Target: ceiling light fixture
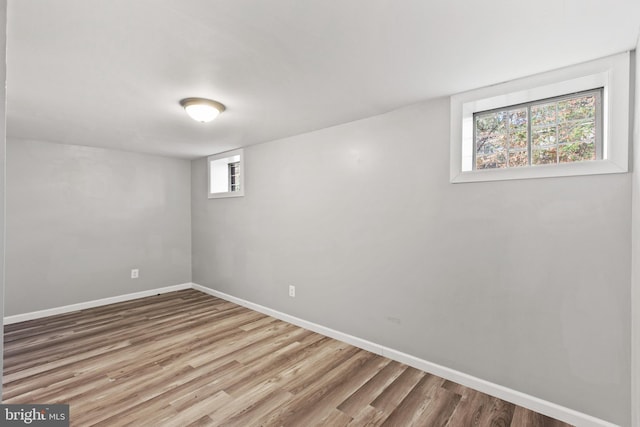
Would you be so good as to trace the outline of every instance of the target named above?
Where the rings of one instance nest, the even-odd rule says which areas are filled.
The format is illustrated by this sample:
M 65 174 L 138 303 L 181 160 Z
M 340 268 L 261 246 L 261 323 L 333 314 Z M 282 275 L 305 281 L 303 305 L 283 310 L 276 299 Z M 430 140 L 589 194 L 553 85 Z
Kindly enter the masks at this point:
M 181 99 L 180 104 L 192 119 L 203 123 L 212 121 L 221 113 L 226 109 L 224 105 L 216 101 L 202 98 L 195 98 L 190 98 Z

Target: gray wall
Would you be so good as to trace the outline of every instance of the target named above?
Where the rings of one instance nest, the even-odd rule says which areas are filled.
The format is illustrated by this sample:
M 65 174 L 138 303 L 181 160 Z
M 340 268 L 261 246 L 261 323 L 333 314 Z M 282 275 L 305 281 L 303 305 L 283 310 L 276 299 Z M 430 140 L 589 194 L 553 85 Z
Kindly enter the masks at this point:
M 633 156 L 634 160 L 632 202 L 633 208 L 632 258 L 633 262 L 632 269 L 632 339 L 632 386 L 631 401 L 637 403 L 632 406 L 632 426 L 640 427 L 640 384 L 640 91 L 638 87 L 640 83 L 640 69 L 636 62 L 635 75 L 635 108 L 633 114 L 634 119 L 633 146 L 634 151 Z M 635 54 L 636 60 L 640 49 L 640 38 L 639 36 Z
M 5 315 L 18 314 L 183 283 L 191 282 L 190 179 L 190 161 L 127 152 L 52 143 L 9 139 L 7 146 L 7 210 Z M 140 268 L 140 279 L 130 279 L 131 268 Z
M 205 159 L 192 162 L 192 234 L 193 282 L 312 321 L 612 422 L 628 425 L 630 416 L 630 316 L 631 174 L 625 174 L 465 184 L 449 184 L 449 99 L 438 99 L 379 116 L 245 149 L 246 197 L 207 200 Z M 296 299 L 288 298 L 287 286 L 296 284 Z
M 0 0 L 0 106 L 0 355 L 3 355 L 3 347 L 4 295 L 5 269 L 5 164 L 6 142 L 6 21 L 6 14 L 7 4 L 6 0 Z M 0 372 L 3 372 L 3 358 L 0 356 Z M 2 395 L 2 381 L 0 381 L 0 398 Z

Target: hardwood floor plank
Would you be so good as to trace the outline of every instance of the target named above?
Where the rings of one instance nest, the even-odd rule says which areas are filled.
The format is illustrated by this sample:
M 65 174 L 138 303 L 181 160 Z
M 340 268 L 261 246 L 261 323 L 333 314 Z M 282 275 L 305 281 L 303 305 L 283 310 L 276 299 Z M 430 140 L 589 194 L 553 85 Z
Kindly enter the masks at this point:
M 105 357 L 111 355 L 121 349 L 130 346 L 126 340 L 122 342 L 101 347 L 82 353 L 73 354 L 71 358 L 64 358 L 45 363 L 21 370 L 13 371 L 4 375 L 3 382 L 8 385 L 12 382 L 48 372 L 54 371 L 57 369 L 67 369 L 71 365 L 75 363 L 84 362 L 89 363 L 97 360 L 101 361 Z
M 322 426 L 343 427 L 351 424 L 352 418 L 338 409 L 332 409 L 326 416 L 319 420 L 312 422 L 306 425 L 313 426 Z
M 559 421 L 541 414 L 529 410 L 521 407 L 514 407 L 513 417 L 510 426 L 515 427 L 532 427 L 536 426 L 551 427 L 558 427 L 566 425 Z
M 425 374 L 409 392 L 405 397 L 394 409 L 388 418 L 384 421 L 383 426 L 411 425 L 415 425 L 420 417 L 432 404 L 436 391 L 443 384 L 443 379 L 430 374 Z
M 177 387 L 169 390 L 163 394 L 163 400 L 168 401 L 170 405 L 178 411 L 183 411 L 194 404 L 206 399 L 222 391 L 225 381 L 232 379 L 241 367 L 237 362 L 232 361 L 225 365 L 216 373 L 212 373 L 205 376 L 196 376 L 188 382 L 184 383 Z
M 326 352 L 311 355 L 307 358 L 301 360 L 281 373 L 281 376 L 289 378 L 284 388 L 296 395 L 301 393 L 306 389 L 317 384 L 318 382 L 323 380 L 336 366 L 339 366 L 358 353 L 360 350 L 354 347 L 330 340 L 326 345 L 328 349 Z
M 489 411 L 483 414 L 480 423 L 481 426 L 495 426 L 499 427 L 512 425 L 512 421 L 515 405 L 494 397 L 490 399 Z
M 252 411 L 255 407 L 260 405 L 265 399 L 281 390 L 276 383 L 269 381 L 265 381 L 243 394 L 235 397 L 232 403 L 208 412 L 209 416 L 214 420 L 215 425 L 226 426 L 228 420 L 236 415 L 240 415 Z M 284 400 L 289 402 L 289 399 Z
M 257 320 L 254 322 L 242 326 L 239 328 L 245 331 L 250 331 L 258 327 L 260 327 L 278 321 L 277 319 L 265 316 L 261 319 Z
M 189 289 L 5 326 L 3 403 L 69 403 L 72 426 L 296 426 L 456 426 L 534 426 L 567 427 L 563 423 L 410 367 L 220 299 Z
M 371 406 L 388 414 L 391 414 L 413 388 L 426 374 L 423 372 L 413 368 L 407 367 L 404 372 L 395 379 L 371 404 Z
M 220 424 L 229 427 L 242 427 L 260 424 L 262 419 L 275 407 L 279 407 L 292 399 L 293 395 L 287 391 L 279 390 L 255 402 L 244 409 L 235 413 L 231 416 L 223 420 L 219 420 Z
M 312 353 L 317 352 L 313 360 L 318 360 L 324 355 L 331 357 L 332 351 L 336 351 L 331 342 L 327 340 L 315 340 L 309 339 L 309 342 L 302 343 L 292 343 L 288 346 L 264 356 L 263 358 L 244 365 L 243 373 L 236 378 L 234 383 L 224 388 L 230 395 L 239 396 L 250 391 L 254 387 L 263 382 L 271 379 L 275 383 L 283 377 L 279 374 L 289 369 L 294 365 L 299 366 L 300 362 L 308 362 Z
M 381 392 L 403 372 L 406 370 L 407 366 L 395 361 L 391 361 L 365 384 L 359 388 L 338 406 L 341 411 L 354 417 L 363 409 L 369 406 L 371 402 L 378 397 Z
M 275 409 L 265 416 L 265 423 L 268 425 L 277 425 L 288 426 L 305 425 L 299 421 L 306 419 L 310 411 L 323 411 L 327 409 L 330 401 L 323 398 L 336 386 L 341 383 L 342 378 L 353 370 L 357 369 L 365 364 L 369 360 L 375 356 L 373 354 L 362 350 L 356 349 L 348 359 L 342 361 L 327 372 L 320 378 L 316 378 L 304 387 L 297 387 L 292 390 L 286 386 L 283 389 L 288 390 L 295 396 L 289 402 Z
M 468 390 L 456 389 L 465 394 L 461 396 L 460 401 L 450 419 L 447 425 L 451 427 L 462 426 L 477 427 L 482 425 L 483 420 L 489 419 L 486 416 L 491 410 L 493 403 L 492 398 L 485 394 Z M 451 391 L 450 385 L 446 381 L 444 387 Z M 484 424 L 489 425 L 485 420 Z
M 152 341 L 161 337 L 175 337 L 180 330 L 175 327 L 176 320 L 186 320 L 193 323 L 192 318 L 184 319 L 176 315 L 176 318 L 168 319 L 154 324 L 153 333 L 149 333 L 148 322 L 137 321 L 135 325 L 131 325 L 129 320 L 114 323 L 107 328 L 101 328 L 89 334 L 80 334 L 57 340 L 53 343 L 49 343 L 47 348 L 34 348 L 30 346 L 15 352 L 10 344 L 4 355 L 11 359 L 24 353 L 29 353 L 29 358 L 15 358 L 24 362 L 8 366 L 5 370 L 5 375 L 16 370 L 23 370 L 28 367 L 38 367 L 43 363 L 43 359 L 50 361 L 62 358 L 68 359 L 72 355 L 82 354 L 94 349 L 104 347 L 108 342 L 103 341 L 106 335 L 110 342 L 118 343 L 126 339 L 128 345 L 140 344 L 139 337 Z M 228 317 L 233 314 L 226 312 L 210 311 L 203 314 L 207 317 L 199 322 L 203 327 L 222 317 Z M 194 327 L 192 323 L 182 326 L 183 330 Z M 128 325 L 126 329 L 121 328 L 122 324 Z M 241 311 L 237 310 L 237 313 L 245 314 Z
M 186 425 L 185 427 L 202 427 L 213 426 L 214 424 L 212 419 L 207 415 L 206 415 L 191 423 Z
M 457 405 L 461 398 L 460 395 L 449 391 L 443 388 L 437 387 L 436 386 L 434 395 L 430 397 L 430 401 L 425 410 L 417 415 L 415 425 L 435 426 L 441 427 L 445 426 L 448 422 Z
M 162 375 L 156 375 L 150 378 L 145 378 L 137 384 L 121 384 L 116 387 L 104 391 L 106 396 L 112 395 L 119 396 L 130 406 L 143 406 L 150 403 L 161 402 L 174 402 L 179 396 L 190 397 L 192 392 L 196 396 L 182 408 L 171 405 L 177 410 L 181 410 L 210 396 L 221 390 L 220 382 L 234 376 L 241 367 L 234 361 L 221 365 L 215 360 L 209 365 L 203 368 L 193 368 L 189 366 L 185 366 L 182 371 L 164 370 Z M 109 416 L 109 405 L 105 405 L 104 400 L 85 402 L 86 396 L 82 396 L 82 404 L 94 418 L 100 414 Z
M 449 380 L 445 380 L 442 386 L 442 388 L 446 389 L 454 393 L 464 396 L 465 393 L 470 390 L 466 387 L 462 385 L 456 383 Z
M 203 414 L 206 414 L 214 408 L 222 407 L 229 404 L 234 400 L 221 391 L 190 406 L 179 412 L 175 410 L 172 406 L 166 406 L 161 408 L 162 412 L 150 417 L 145 417 L 138 415 L 142 412 L 146 413 L 155 409 L 153 405 L 138 405 L 131 407 L 126 411 L 116 414 L 97 423 L 93 424 L 91 419 L 85 419 L 81 425 L 93 425 L 103 427 L 107 427 L 119 425 L 124 425 L 129 422 L 134 422 L 144 420 L 144 425 L 171 425 L 180 426 L 192 423 L 202 418 Z
M 300 416 L 293 418 L 293 421 L 299 425 L 309 425 L 328 416 L 334 412 L 339 403 L 369 380 L 373 376 L 389 363 L 388 359 L 365 352 L 367 358 L 364 359 L 355 366 L 336 376 L 336 381 L 326 384 L 327 391 L 322 390 L 322 404 L 317 404 L 307 405 L 300 410 Z M 316 401 L 318 392 L 309 399 L 309 403 Z M 349 416 L 343 418 L 351 421 L 353 417 Z
M 388 415 L 381 411 L 376 409 L 371 406 L 366 406 L 359 411 L 348 425 L 350 427 L 378 426 L 381 425 L 388 416 Z

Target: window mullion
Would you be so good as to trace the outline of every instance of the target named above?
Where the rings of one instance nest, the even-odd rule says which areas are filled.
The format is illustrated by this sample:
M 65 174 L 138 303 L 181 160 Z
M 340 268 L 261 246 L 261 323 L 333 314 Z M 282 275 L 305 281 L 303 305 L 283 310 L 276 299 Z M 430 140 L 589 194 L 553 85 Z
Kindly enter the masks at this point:
M 477 118 L 474 114 L 473 119 L 473 139 L 472 160 L 472 170 L 476 170 L 477 168 L 476 161 L 477 163 Z
M 559 164 L 559 153 L 560 149 L 559 142 L 560 137 L 559 130 L 559 125 L 558 108 L 559 102 L 556 101 L 555 104 L 555 134 L 556 156 L 556 164 Z
M 531 115 L 531 105 L 527 105 L 527 148 L 528 162 L 528 166 L 532 166 L 532 141 L 531 120 L 532 122 Z
M 506 160 L 506 167 L 509 168 L 510 166 L 510 149 L 511 119 L 511 112 L 507 110 L 506 117 L 506 133 L 505 148 L 506 154 L 505 152 Z
M 596 160 L 602 160 L 604 157 L 603 150 L 604 152 L 603 136 L 603 126 L 602 119 L 603 115 L 602 110 L 602 91 L 598 91 L 595 96 L 596 96 L 595 109 L 595 125 L 596 129 L 595 140 Z

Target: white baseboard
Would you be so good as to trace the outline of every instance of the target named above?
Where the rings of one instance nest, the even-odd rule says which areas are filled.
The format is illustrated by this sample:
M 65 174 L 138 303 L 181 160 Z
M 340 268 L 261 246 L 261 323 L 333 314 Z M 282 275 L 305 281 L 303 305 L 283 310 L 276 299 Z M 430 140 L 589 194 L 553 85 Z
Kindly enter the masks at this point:
M 4 317 L 4 324 L 6 325 L 61 314 L 121 302 L 142 298 L 159 294 L 192 288 L 192 283 L 181 284 L 132 293 L 74 304 L 37 311 Z
M 193 283 L 192 288 L 290 323 L 394 360 L 465 386 L 537 412 L 579 427 L 616 427 L 611 423 L 597 418 L 515 390 L 478 378 L 450 368 L 415 357 L 397 350 L 362 339 L 273 309 Z

